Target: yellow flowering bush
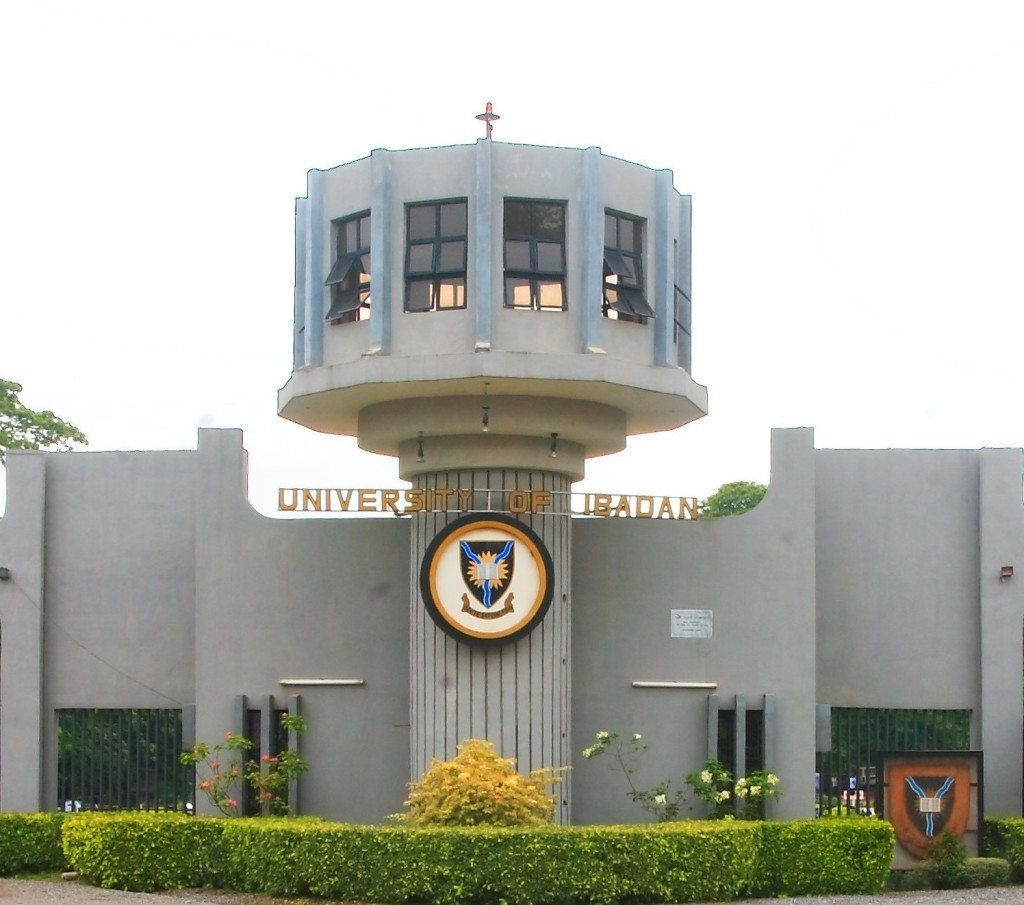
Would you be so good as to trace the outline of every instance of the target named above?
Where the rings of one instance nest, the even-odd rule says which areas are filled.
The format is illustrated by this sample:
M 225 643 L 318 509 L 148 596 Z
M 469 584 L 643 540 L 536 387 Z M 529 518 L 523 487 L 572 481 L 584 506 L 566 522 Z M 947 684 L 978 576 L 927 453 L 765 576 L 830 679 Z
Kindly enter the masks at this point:
M 410 825 L 492 826 L 528 826 L 552 823 L 554 808 L 554 795 L 547 790 L 560 782 L 564 768 L 544 768 L 532 771 L 527 778 L 517 772 L 514 758 L 503 758 L 488 740 L 470 739 L 459 745 L 457 757 L 447 761 L 434 760 L 420 781 L 410 783 L 410 795 L 405 803 L 407 811 L 394 817 Z

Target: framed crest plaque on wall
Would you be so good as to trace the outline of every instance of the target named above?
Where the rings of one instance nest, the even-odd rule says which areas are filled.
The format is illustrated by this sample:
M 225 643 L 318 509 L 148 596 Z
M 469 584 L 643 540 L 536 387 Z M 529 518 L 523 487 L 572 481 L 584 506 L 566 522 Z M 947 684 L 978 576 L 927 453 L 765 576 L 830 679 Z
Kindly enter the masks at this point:
M 982 756 L 981 751 L 931 751 L 927 752 L 895 752 L 881 755 L 883 770 L 883 814 L 893 825 L 898 842 L 894 860 L 894 867 L 905 867 L 917 861 L 927 859 L 930 846 L 944 834 L 951 834 L 961 839 L 969 855 L 977 857 L 979 849 L 979 829 L 983 821 Z
M 494 646 L 509 643 L 529 633 L 544 617 L 551 603 L 553 592 L 553 568 L 552 559 L 541 538 L 524 523 L 503 514 L 485 512 L 458 519 L 441 530 L 427 548 L 420 568 L 420 585 L 425 607 L 436 624 L 450 636 L 471 645 Z

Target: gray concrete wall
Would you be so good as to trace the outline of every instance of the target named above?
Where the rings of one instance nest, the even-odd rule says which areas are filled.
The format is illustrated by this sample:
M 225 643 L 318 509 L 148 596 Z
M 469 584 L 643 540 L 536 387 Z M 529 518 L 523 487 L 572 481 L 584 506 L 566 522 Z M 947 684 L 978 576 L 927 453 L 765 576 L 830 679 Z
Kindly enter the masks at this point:
M 35 811 L 42 806 L 43 773 L 41 768 L 42 724 L 42 634 L 44 601 L 43 592 L 45 560 L 44 519 L 46 456 L 37 453 L 9 452 L 7 456 L 7 511 L 0 521 L 0 566 L 10 569 L 10 578 L 0 583 L 0 810 Z
M 193 621 L 194 589 L 194 452 L 113 452 L 47 455 L 45 536 L 46 540 L 43 725 L 44 748 L 43 805 L 50 808 L 56 800 L 56 710 L 66 708 L 180 708 L 194 702 Z
M 728 709 L 736 695 L 745 695 L 749 705 L 758 706 L 765 693 L 776 695 L 777 757 L 766 766 L 780 774 L 783 796 L 775 811 L 779 816 L 806 815 L 813 812 L 815 615 L 814 600 L 814 471 L 813 432 L 807 429 L 772 432 L 772 485 L 762 504 L 742 516 L 687 522 L 580 520 L 574 523 L 572 657 L 574 822 L 646 820 L 640 809 L 629 801 L 622 775 L 610 770 L 607 758 L 586 761 L 578 754 L 600 729 L 641 733 L 650 746 L 637 775 L 638 784 L 647 788 L 668 777 L 678 786 L 686 773 L 701 766 L 707 757 L 707 690 L 633 689 L 632 681 L 715 681 L 721 705 Z M 670 638 L 670 610 L 674 608 L 713 609 L 713 637 L 708 640 Z
M 301 810 L 349 821 L 377 821 L 401 808 L 409 776 L 409 522 L 391 518 L 328 521 L 276 521 L 261 516 L 250 507 L 245 497 L 245 458 L 240 431 L 200 431 L 196 563 L 196 619 L 197 737 L 214 742 L 235 726 L 234 697 L 243 693 L 256 702 L 263 696 L 299 693 L 310 728 L 302 740 L 302 749 L 312 768 L 300 783 Z M 360 678 L 366 682 L 362 687 L 283 687 L 281 678 Z
M 984 449 L 979 452 L 980 542 L 978 586 L 980 595 L 980 675 L 982 684 L 980 742 L 985 754 L 984 771 L 987 812 L 991 815 L 1020 815 L 1022 778 L 1022 629 L 1024 625 L 1024 508 L 1021 501 L 1022 461 L 1024 454 L 1020 449 Z M 1014 568 L 1014 578 L 1000 580 L 1001 568 L 1008 565 Z
M 928 450 L 820 450 L 816 452 L 817 506 L 818 701 L 835 706 L 909 708 L 979 708 L 978 534 L 979 528 L 978 451 Z

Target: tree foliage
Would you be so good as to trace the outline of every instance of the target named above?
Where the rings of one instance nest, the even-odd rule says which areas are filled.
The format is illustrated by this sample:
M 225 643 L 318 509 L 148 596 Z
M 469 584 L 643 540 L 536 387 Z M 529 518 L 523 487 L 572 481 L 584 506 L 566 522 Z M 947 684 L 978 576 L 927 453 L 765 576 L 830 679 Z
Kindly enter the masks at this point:
M 4 463 L 6 451 L 12 449 L 48 449 L 69 450 L 72 443 L 87 444 L 87 439 L 78 428 L 49 411 L 36 411 L 24 405 L 18 398 L 24 387 L 15 382 L 0 379 L 0 464 Z
M 700 513 L 701 518 L 713 518 L 743 513 L 755 507 L 763 498 L 767 490 L 766 486 L 758 483 L 741 481 L 724 484 L 713 494 L 701 502 Z

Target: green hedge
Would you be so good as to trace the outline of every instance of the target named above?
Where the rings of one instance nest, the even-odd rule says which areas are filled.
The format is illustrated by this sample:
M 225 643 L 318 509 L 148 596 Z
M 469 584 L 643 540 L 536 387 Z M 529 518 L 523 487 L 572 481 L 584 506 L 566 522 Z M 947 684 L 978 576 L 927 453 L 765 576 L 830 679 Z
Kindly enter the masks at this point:
M 72 815 L 64 821 L 64 848 L 69 860 L 86 880 L 102 886 L 147 891 L 178 887 L 219 885 L 242 892 L 386 903 L 422 902 L 455 905 L 472 902 L 484 905 L 566 905 L 727 900 L 749 895 L 872 893 L 883 890 L 894 846 L 891 826 L 878 820 L 850 818 L 796 822 L 699 821 L 637 826 L 591 826 L 528 828 L 417 828 L 343 825 L 312 819 L 202 819 L 170 814 Z
M 983 827 L 982 843 L 984 854 L 1004 858 L 1009 862 L 1014 880 L 1019 882 L 1024 880 L 1024 818 L 986 818 Z
M 224 830 L 226 886 L 240 891 L 287 895 L 306 894 L 349 901 L 399 903 L 413 900 L 452 905 L 467 902 L 519 905 L 553 903 L 679 902 L 732 899 L 749 888 L 756 848 L 756 827 L 752 824 L 681 823 L 656 827 L 494 828 L 419 828 L 352 826 L 326 823 L 297 825 L 292 821 L 245 820 L 228 822 Z
M 1009 864 L 1005 859 L 993 857 L 967 858 L 964 887 L 971 888 L 1005 886 L 1011 884 L 1011 872 Z M 935 880 L 930 862 L 924 861 L 909 868 L 892 871 L 887 887 L 888 892 L 932 890 L 943 888 Z
M 56 871 L 65 869 L 66 864 L 61 847 L 61 825 L 63 813 L 35 813 L 29 814 L 8 812 L 0 814 L 0 876 L 26 872 Z
M 788 896 L 842 894 L 868 894 L 882 892 L 889 876 L 895 839 L 892 826 L 887 822 L 872 818 L 844 817 L 804 821 L 767 821 L 760 823 L 756 870 L 752 893 L 757 896 Z
M 175 813 L 120 812 L 115 814 L 87 813 L 68 815 L 63 822 L 62 835 L 63 850 L 68 861 L 85 880 L 100 887 L 149 892 L 166 889 L 214 885 L 217 881 L 221 856 L 220 842 L 223 822 L 217 819 L 191 817 Z

